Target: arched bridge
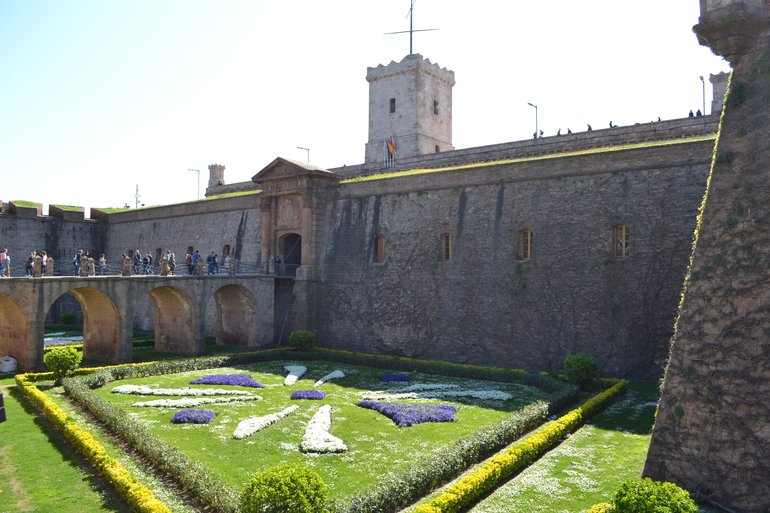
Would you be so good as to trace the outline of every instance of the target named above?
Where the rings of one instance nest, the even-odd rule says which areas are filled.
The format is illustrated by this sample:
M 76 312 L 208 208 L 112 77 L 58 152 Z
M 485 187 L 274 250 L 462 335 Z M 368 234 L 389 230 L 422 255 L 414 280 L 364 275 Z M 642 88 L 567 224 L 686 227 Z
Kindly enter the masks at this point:
M 132 335 L 136 305 L 149 297 L 155 309 L 155 348 L 159 351 L 187 355 L 201 355 L 205 348 L 206 309 L 212 297 L 215 303 L 216 337 L 218 345 L 256 347 L 269 344 L 273 340 L 274 277 L 265 275 L 216 275 L 212 276 L 141 276 L 115 277 L 111 276 L 23 278 L 0 279 L 0 354 L 13 356 L 18 361 L 20 371 L 43 369 L 43 341 L 46 316 L 56 300 L 68 292 L 78 300 L 83 313 L 84 357 L 114 363 L 130 362 L 132 354 Z

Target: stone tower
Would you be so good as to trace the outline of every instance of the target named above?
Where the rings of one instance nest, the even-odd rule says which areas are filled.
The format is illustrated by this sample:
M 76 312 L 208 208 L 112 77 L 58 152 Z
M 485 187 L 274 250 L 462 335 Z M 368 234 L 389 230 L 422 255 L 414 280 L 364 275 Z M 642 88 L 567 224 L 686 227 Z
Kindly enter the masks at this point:
M 225 183 L 224 176 L 225 165 L 212 164 L 208 166 L 209 172 L 210 172 L 209 177 L 208 187 L 210 188 L 226 184 Z
M 455 149 L 452 145 L 452 88 L 455 84 L 454 72 L 433 64 L 419 54 L 410 54 L 398 63 L 392 62 L 386 66 L 380 65 L 375 68 L 368 68 L 366 78 L 369 83 L 369 136 L 365 152 L 365 162 L 384 162 L 388 156 L 386 140 L 392 137 L 395 143 L 395 160 Z
M 733 68 L 722 116 L 707 189 L 700 211 L 691 261 L 673 337 L 644 474 L 656 480 L 673 481 L 691 491 L 697 498 L 720 506 L 727 511 L 746 513 L 770 513 L 770 209 L 768 187 L 770 180 L 770 48 L 770 0 L 701 0 L 701 19 L 694 29 L 701 43 L 729 60 Z

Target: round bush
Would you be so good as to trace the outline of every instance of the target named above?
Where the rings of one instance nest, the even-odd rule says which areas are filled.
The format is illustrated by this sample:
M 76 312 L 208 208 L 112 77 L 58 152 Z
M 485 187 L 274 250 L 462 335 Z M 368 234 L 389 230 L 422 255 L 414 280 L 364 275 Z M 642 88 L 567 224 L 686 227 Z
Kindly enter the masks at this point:
M 699 508 L 686 491 L 671 482 L 658 482 L 645 478 L 640 480 L 633 480 L 623 483 L 612 497 L 613 508 L 611 513 L 699 513 Z
M 74 313 L 70 312 L 63 312 L 60 317 L 61 323 L 64 325 L 71 325 L 75 324 L 76 320 L 76 316 Z
M 69 373 L 77 369 L 82 360 L 82 353 L 72 347 L 60 347 L 58 348 L 53 348 L 44 355 L 44 362 L 54 375 L 54 386 L 60 386 L 64 377 Z
M 582 353 L 577 353 L 567 357 L 564 361 L 564 372 L 568 382 L 583 387 L 592 384 L 598 376 L 598 361 L 595 357 Z
M 314 331 L 304 330 L 294 330 L 289 336 L 289 340 L 294 347 L 303 351 L 308 351 L 313 349 L 316 338 Z
M 273 467 L 261 473 L 255 474 L 250 480 L 240 496 L 240 513 L 329 513 L 328 505 L 329 501 L 329 488 L 318 474 L 306 466 L 297 464 L 287 464 Z
M 604 502 L 602 503 L 598 503 L 592 506 L 587 510 L 586 509 L 586 513 L 610 513 L 612 510 L 612 505 L 608 503 Z

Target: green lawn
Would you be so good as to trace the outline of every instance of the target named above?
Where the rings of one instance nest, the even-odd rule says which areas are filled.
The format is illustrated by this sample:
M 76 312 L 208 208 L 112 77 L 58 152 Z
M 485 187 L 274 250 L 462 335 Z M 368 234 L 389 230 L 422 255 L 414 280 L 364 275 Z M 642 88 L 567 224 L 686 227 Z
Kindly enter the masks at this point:
M 513 393 L 514 399 L 507 401 L 472 401 L 432 400 L 428 402 L 456 404 L 459 408 L 455 423 L 427 423 L 399 429 L 391 420 L 376 412 L 356 406 L 362 398 L 359 392 L 389 388 L 380 380 L 383 370 L 317 361 L 299 363 L 308 367 L 308 374 L 291 387 L 285 387 L 283 365 L 290 363 L 281 361 L 248 365 L 237 368 L 214 369 L 114 382 L 99 390 L 99 394 L 152 426 L 155 433 L 216 472 L 231 487 L 240 490 L 253 473 L 281 463 L 301 462 L 313 467 L 331 485 L 333 496 L 338 498 L 348 496 L 375 482 L 386 472 L 399 470 L 410 465 L 416 456 L 428 454 L 439 447 L 448 445 L 482 428 L 496 423 L 524 405 L 547 397 L 543 391 L 524 385 L 508 383 L 475 382 L 471 380 L 412 373 L 412 383 L 459 383 L 465 388 L 490 388 Z M 213 410 L 217 415 L 210 425 L 170 424 L 169 419 L 178 408 L 139 408 L 130 406 L 136 401 L 162 398 L 110 393 L 112 388 L 120 384 L 137 384 L 168 388 L 187 387 L 191 380 L 207 374 L 245 373 L 266 386 L 262 389 L 250 389 L 265 400 L 231 405 L 208 405 L 200 407 Z M 332 434 L 345 442 L 350 450 L 340 454 L 305 454 L 297 450 L 307 422 L 321 404 L 331 404 L 333 408 Z M 247 417 L 265 415 L 284 409 L 292 403 L 301 407 L 296 413 L 245 440 L 234 440 L 232 435 L 237 423 Z M 291 401 L 291 391 L 312 388 L 317 379 L 336 369 L 342 369 L 347 377 L 324 384 L 319 388 L 328 394 L 323 401 Z M 209 388 L 228 388 L 209 384 Z

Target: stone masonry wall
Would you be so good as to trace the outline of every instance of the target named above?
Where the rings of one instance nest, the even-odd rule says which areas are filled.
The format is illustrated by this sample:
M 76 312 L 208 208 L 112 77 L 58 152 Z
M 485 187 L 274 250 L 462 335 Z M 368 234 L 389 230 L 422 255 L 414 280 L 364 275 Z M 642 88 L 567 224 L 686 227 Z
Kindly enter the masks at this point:
M 599 356 L 606 374 L 656 377 L 661 371 L 687 261 L 697 208 L 702 197 L 713 140 L 704 142 L 440 173 L 345 184 L 328 215 L 332 222 L 314 323 L 322 341 L 349 349 L 537 369 L 559 369 L 565 356 L 581 350 Z M 612 229 L 614 224 L 629 224 L 632 256 L 623 259 L 612 256 Z M 533 257 L 530 261 L 517 261 L 520 229 L 534 230 Z M 385 262 L 373 263 L 374 240 L 377 235 L 385 236 Z M 452 259 L 441 261 L 441 236 L 446 232 L 453 237 Z

